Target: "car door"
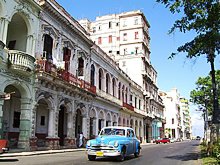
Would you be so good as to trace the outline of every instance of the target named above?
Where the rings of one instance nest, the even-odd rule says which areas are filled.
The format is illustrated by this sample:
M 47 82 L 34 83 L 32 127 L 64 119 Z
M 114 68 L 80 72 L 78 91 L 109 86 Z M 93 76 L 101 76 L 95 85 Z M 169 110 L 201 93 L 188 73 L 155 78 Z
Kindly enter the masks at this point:
M 133 139 L 131 134 L 131 130 L 129 128 L 127 131 L 127 137 L 128 143 L 127 154 L 131 154 L 133 151 Z
M 132 152 L 130 153 L 134 153 L 136 150 L 136 139 L 137 141 L 135 134 L 133 130 L 131 130 L 132 144 L 133 145 Z

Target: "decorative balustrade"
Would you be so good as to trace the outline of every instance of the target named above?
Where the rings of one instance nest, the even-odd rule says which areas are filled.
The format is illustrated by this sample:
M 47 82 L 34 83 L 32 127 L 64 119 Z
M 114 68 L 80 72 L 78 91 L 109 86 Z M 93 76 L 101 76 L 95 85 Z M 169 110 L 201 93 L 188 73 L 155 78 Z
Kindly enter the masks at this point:
M 49 63 L 45 60 L 38 60 L 36 64 L 37 66 L 37 70 L 40 71 L 46 72 L 52 74 L 52 75 L 64 80 L 80 88 L 82 88 L 95 94 L 96 94 L 96 87 L 81 79 L 77 78 L 72 74 L 62 69 L 58 69 L 57 70 L 56 65 Z
M 121 106 L 122 106 L 122 101 L 115 97 L 107 93 L 106 92 L 99 89 L 95 90 L 97 91 L 97 95 L 98 95 L 111 101 Z
M 29 68 L 30 70 L 34 70 L 34 64 L 35 58 L 30 55 L 26 54 L 25 52 L 14 50 L 9 50 L 8 59 L 10 63 L 10 64 L 19 66 Z

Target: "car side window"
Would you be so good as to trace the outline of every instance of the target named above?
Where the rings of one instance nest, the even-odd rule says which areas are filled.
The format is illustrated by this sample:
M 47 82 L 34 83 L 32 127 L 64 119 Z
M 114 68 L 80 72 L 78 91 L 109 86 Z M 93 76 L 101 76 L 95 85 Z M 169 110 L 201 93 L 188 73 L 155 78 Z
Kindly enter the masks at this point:
M 131 130 L 131 136 L 134 137 L 135 137 L 133 130 Z
M 127 130 L 127 137 L 130 137 L 131 133 L 130 135 L 130 130 Z

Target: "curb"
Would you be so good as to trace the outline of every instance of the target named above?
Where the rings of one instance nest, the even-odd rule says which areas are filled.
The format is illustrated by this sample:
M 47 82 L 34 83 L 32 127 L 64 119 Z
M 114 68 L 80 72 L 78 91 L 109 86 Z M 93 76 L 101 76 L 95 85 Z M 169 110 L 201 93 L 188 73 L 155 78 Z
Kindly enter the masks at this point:
M 71 149 L 59 150 L 55 150 L 39 151 L 26 152 L 14 153 L 5 153 L 1 155 L 0 154 L 0 158 L 3 157 L 10 157 L 25 156 L 39 155 L 44 154 L 53 154 L 58 153 L 71 152 L 86 151 L 86 149 L 84 148 L 82 149 Z

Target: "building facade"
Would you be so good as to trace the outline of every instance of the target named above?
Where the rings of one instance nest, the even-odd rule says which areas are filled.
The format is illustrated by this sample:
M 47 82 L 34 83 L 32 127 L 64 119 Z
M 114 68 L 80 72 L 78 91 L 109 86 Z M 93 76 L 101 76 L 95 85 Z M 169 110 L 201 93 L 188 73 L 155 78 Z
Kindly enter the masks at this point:
M 159 130 L 163 130 L 154 127 L 159 121 L 164 127 L 165 121 L 163 114 L 163 107 L 161 103 L 158 95 L 157 78 L 157 72 L 153 67 L 150 62 L 150 38 L 148 30 L 150 26 L 144 15 L 140 10 L 133 11 L 125 12 L 118 14 L 113 14 L 102 16 L 96 17 L 96 21 L 90 21 L 86 19 L 79 20 L 79 22 L 87 31 L 90 35 L 92 40 L 108 54 L 119 66 L 124 72 L 142 87 L 143 91 L 143 103 L 144 109 L 147 113 L 145 123 L 146 131 L 148 135 L 147 141 L 149 142 L 152 141 L 154 135 L 157 136 L 161 135 Z M 129 99 L 132 100 L 132 95 Z
M 165 133 L 166 137 L 173 138 L 181 138 L 181 131 L 182 127 L 181 122 L 180 103 L 180 96 L 179 92 L 176 87 L 175 87 L 171 89 L 171 92 L 158 91 L 163 101 L 165 108 L 165 116 L 166 120 L 165 129 Z
M 189 104 L 188 99 L 187 99 L 184 97 L 180 97 L 180 103 L 181 117 L 182 133 L 181 138 L 185 140 L 187 139 L 191 139 L 192 137 L 192 131 L 191 118 L 189 112 Z
M 1 138 L 7 139 L 10 147 L 15 147 L 22 148 L 26 150 L 73 148 L 77 147 L 79 134 L 83 132 L 86 140 L 97 136 L 102 127 L 111 125 L 132 127 L 136 132 L 137 137 L 144 143 L 152 141 L 152 120 L 155 123 L 162 121 L 162 125 L 159 129 L 161 133 L 164 123 L 163 104 L 160 98 L 157 94 L 157 87 L 150 77 L 145 80 L 153 85 L 153 89 L 148 86 L 149 94 L 146 94 L 146 90 L 140 82 L 135 80 L 118 65 L 118 61 L 112 58 L 90 39 L 89 33 L 54 0 L 18 0 L 0 0 L 0 15 L 1 19 L 0 26 L 0 91 L 2 96 L 10 93 L 10 98 L 0 100 L 0 134 Z

